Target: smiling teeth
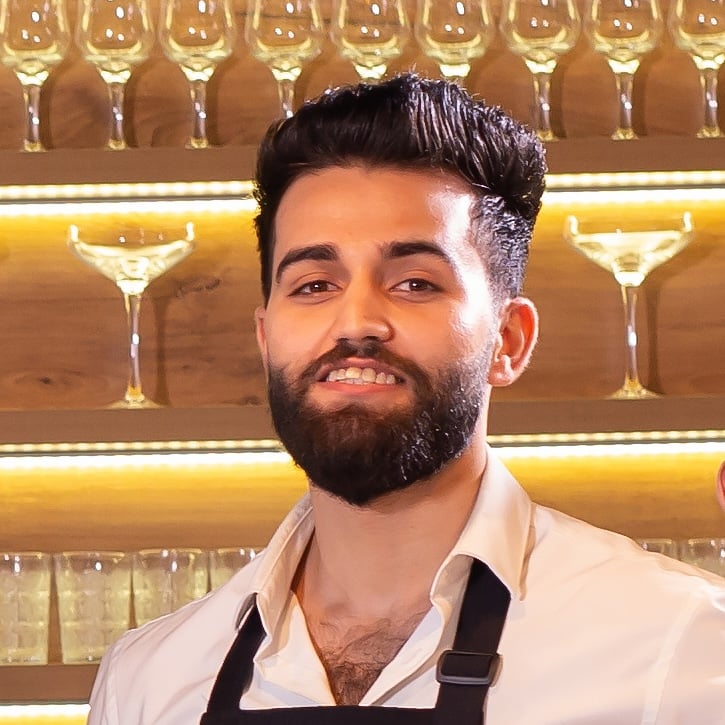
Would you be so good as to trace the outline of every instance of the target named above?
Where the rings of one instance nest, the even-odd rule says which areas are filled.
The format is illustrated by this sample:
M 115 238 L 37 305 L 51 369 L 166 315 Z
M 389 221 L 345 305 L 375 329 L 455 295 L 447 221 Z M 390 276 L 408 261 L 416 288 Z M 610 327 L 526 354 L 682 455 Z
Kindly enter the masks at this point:
M 327 375 L 326 382 L 341 382 L 358 385 L 375 383 L 376 384 L 393 385 L 397 382 L 394 375 L 382 372 L 378 373 L 372 368 L 349 367 L 333 370 Z

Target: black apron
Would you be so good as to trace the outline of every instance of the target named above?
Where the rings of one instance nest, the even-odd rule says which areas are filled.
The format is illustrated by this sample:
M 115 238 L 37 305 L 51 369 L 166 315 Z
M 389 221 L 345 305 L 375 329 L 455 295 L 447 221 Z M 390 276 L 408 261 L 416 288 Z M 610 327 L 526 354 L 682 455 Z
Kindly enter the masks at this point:
M 211 693 L 207 711 L 201 718 L 201 725 L 484 725 L 483 709 L 486 694 L 496 675 L 499 664 L 497 649 L 510 600 L 509 591 L 484 563 L 474 559 L 467 584 L 452 650 L 445 651 L 438 660 L 436 677 L 440 685 L 436 706 L 432 709 L 384 707 L 378 706 L 333 706 L 289 707 L 253 710 L 239 709 L 239 701 L 251 682 L 254 664 L 253 659 L 265 635 L 256 605 L 252 607 L 222 665 Z

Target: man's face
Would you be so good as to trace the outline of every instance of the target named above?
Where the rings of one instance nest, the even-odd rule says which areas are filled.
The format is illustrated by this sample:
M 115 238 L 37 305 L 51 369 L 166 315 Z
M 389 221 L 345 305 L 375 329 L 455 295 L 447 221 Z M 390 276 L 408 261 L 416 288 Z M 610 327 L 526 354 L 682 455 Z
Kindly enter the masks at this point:
M 499 337 L 499 327 L 484 264 L 470 240 L 472 195 L 463 181 L 442 173 L 376 168 L 332 168 L 298 178 L 284 195 L 276 217 L 271 294 L 266 308 L 257 311 L 258 338 L 269 381 L 270 406 L 279 437 L 313 484 L 359 506 L 381 495 L 428 478 L 465 449 L 487 405 L 489 364 Z

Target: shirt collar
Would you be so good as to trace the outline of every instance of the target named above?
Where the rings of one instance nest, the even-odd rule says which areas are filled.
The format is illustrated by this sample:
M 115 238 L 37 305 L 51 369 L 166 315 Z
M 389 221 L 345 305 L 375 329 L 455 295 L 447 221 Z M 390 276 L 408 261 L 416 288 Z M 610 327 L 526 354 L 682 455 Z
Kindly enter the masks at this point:
M 459 578 L 462 557 L 478 559 L 489 566 L 515 598 L 522 598 L 525 562 L 530 546 L 530 531 L 532 524 L 533 506 L 529 498 L 498 457 L 489 446 L 486 469 L 470 516 L 456 544 L 443 563 L 435 578 L 431 592 L 433 597 L 445 583 Z M 249 595 L 241 605 L 236 618 L 238 627 L 256 598 L 265 632 L 274 632 L 288 600 L 293 578 L 313 532 L 314 524 L 309 494 L 305 495 L 290 512 L 274 534 L 264 552 L 253 564 L 258 564 L 253 574 Z
M 485 563 L 510 591 L 513 597 L 520 599 L 524 597 L 524 584 L 525 566 L 533 541 L 531 534 L 533 527 L 533 504 L 528 496 L 492 449 L 489 446 L 487 463 L 477 497 L 469 518 L 457 542 L 440 569 L 433 586 L 434 593 L 442 572 L 451 566 L 457 557 L 475 558 Z

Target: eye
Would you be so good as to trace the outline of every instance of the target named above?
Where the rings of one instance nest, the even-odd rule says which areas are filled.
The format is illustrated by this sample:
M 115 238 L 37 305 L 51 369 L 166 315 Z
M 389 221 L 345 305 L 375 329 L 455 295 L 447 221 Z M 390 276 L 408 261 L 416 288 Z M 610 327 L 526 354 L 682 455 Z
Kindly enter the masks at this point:
M 332 283 L 325 280 L 315 280 L 308 282 L 293 290 L 290 296 L 308 296 L 325 293 L 333 291 L 335 287 Z
M 397 284 L 394 289 L 404 292 L 414 293 L 439 291 L 439 287 L 428 280 L 420 278 L 411 278 Z

